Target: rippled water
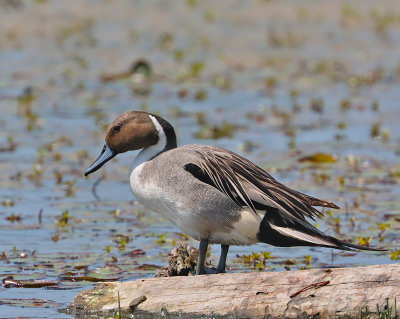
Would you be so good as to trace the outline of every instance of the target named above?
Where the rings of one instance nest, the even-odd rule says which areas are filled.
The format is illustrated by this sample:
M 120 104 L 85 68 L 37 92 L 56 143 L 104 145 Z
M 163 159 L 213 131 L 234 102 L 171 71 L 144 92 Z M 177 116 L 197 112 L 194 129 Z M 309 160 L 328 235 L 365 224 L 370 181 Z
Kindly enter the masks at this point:
M 400 191 L 399 62 L 395 49 L 400 33 L 399 4 L 388 1 L 375 8 L 373 2 L 364 2 L 362 7 L 330 2 L 290 2 L 264 1 L 216 3 L 191 1 L 168 4 L 162 1 L 100 1 L 72 2 L 43 1 L 29 2 L 10 1 L 0 7 L 0 255 L 0 273 L 2 278 L 54 281 L 59 284 L 49 288 L 0 288 L 0 317 L 69 318 L 56 310 L 67 307 L 79 290 L 91 288 L 90 281 L 71 281 L 71 277 L 129 280 L 153 275 L 156 268 L 167 264 L 168 252 L 179 242 L 198 246 L 169 222 L 137 204 L 129 190 L 128 171 L 135 154 L 121 154 L 87 180 L 82 173 L 102 149 L 105 126 L 121 112 L 133 109 L 143 109 L 159 113 L 175 126 L 180 144 L 197 143 L 213 144 L 238 152 L 266 169 L 280 181 L 296 189 L 336 203 L 343 208 L 338 211 L 325 211 L 326 219 L 317 222 L 319 228 L 343 239 L 363 243 L 370 237 L 370 245 L 388 248 L 384 253 L 342 252 L 319 248 L 278 248 L 260 244 L 249 247 L 232 247 L 228 257 L 229 271 L 268 271 L 317 267 L 335 267 L 398 262 L 400 211 L 398 199 Z M 99 75 L 124 71 L 138 58 L 146 58 L 152 65 L 153 75 L 149 85 L 152 93 L 142 96 L 133 93 L 130 79 L 102 83 Z M 210 126 L 220 127 L 224 121 L 231 124 L 232 137 L 204 140 L 194 137 L 212 133 Z M 299 160 L 316 153 L 325 153 L 335 158 L 337 162 L 324 164 Z M 268 252 L 271 257 L 264 262 L 245 263 L 253 253 Z M 216 263 L 219 253 L 219 247 L 213 245 L 210 258 Z

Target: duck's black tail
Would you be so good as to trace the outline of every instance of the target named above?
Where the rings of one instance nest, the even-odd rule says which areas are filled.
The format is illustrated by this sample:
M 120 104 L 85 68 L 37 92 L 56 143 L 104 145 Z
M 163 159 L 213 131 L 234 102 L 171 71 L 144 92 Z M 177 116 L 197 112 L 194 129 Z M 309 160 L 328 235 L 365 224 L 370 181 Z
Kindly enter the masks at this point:
M 356 249 L 378 251 L 383 251 L 386 249 L 380 249 L 367 247 L 346 242 L 325 234 L 313 226 L 305 220 L 289 218 L 285 218 L 285 215 L 281 214 L 277 208 L 271 208 L 267 210 L 261 223 L 258 235 L 258 239 L 262 242 L 270 244 L 274 246 L 286 247 L 295 246 L 316 246 L 332 248 L 344 250 L 352 250 Z

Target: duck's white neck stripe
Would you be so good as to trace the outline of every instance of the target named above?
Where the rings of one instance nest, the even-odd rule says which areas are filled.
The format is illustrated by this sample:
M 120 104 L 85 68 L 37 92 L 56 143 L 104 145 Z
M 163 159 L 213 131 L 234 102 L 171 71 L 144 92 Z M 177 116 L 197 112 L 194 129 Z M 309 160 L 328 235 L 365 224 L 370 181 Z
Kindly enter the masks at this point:
M 132 165 L 131 170 L 131 171 L 138 166 L 143 163 L 147 161 L 155 156 L 159 153 L 163 151 L 166 147 L 167 142 L 167 138 L 163 128 L 154 116 L 150 115 L 149 116 L 155 126 L 157 130 L 159 139 L 157 143 L 157 144 L 142 149 L 136 157 Z

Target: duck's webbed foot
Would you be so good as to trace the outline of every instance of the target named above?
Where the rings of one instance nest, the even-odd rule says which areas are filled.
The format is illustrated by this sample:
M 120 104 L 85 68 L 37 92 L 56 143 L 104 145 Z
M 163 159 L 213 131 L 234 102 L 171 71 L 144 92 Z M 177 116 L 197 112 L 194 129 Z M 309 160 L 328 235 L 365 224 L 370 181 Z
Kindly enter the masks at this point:
M 216 268 L 212 267 L 214 268 L 211 268 L 205 267 L 203 272 L 199 274 L 201 275 L 205 275 L 203 274 L 207 275 L 216 274 L 218 273 Z M 197 276 L 197 271 L 196 273 Z M 197 268 L 195 269 L 197 270 Z

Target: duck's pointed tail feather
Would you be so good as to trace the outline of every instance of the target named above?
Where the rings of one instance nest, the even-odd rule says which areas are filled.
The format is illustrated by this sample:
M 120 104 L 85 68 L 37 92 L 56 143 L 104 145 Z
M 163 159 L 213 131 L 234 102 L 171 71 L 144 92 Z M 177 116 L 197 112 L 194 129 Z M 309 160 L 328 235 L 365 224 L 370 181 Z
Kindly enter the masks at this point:
M 271 208 L 266 213 L 262 221 L 258 235 L 258 239 L 263 242 L 276 246 L 284 247 L 297 246 L 317 246 L 345 250 L 352 250 L 356 249 L 378 251 L 384 251 L 384 249 L 371 248 L 346 242 L 325 234 L 306 221 L 295 219 L 285 219 L 277 208 Z

